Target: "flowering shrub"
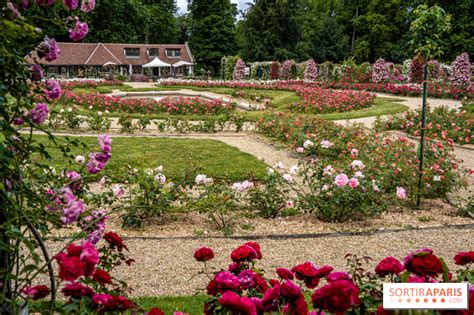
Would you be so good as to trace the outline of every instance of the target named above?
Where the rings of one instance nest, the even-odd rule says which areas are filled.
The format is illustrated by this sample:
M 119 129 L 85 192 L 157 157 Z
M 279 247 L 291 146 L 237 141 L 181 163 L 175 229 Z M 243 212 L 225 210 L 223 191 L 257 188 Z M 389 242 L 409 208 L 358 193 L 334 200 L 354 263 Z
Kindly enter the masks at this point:
M 409 81 L 415 83 L 421 83 L 423 80 L 423 72 L 424 72 L 423 68 L 426 62 L 422 55 L 416 55 L 412 60 L 410 70 L 410 74 Z
M 466 53 L 462 53 L 464 54 L 459 55 L 452 64 L 452 69 L 451 67 L 452 73 L 450 79 L 452 85 L 456 87 L 465 87 L 470 85 L 471 79 L 471 64 L 469 59 L 469 55 Z
M 388 70 L 388 64 L 383 58 L 379 58 L 374 64 L 373 67 L 372 78 L 372 82 L 376 83 L 385 82 L 389 81 L 391 76 Z
M 290 60 L 287 60 L 283 62 L 283 63 L 280 70 L 280 78 L 284 80 L 288 80 L 292 79 L 292 69 L 295 65 L 294 61 Z
M 434 139 L 446 141 L 449 146 L 454 143 L 467 144 L 474 142 L 474 136 L 472 128 L 474 121 L 474 117 L 469 113 L 465 111 L 459 111 L 454 109 L 450 109 L 446 107 L 438 107 L 431 111 L 427 110 L 426 121 L 426 135 L 428 139 Z M 414 136 L 419 136 L 421 124 L 421 110 L 409 111 L 400 116 L 395 116 L 377 121 L 375 127 L 381 130 L 402 130 Z
M 235 65 L 233 75 L 233 80 L 238 80 L 236 81 L 244 80 L 245 78 L 245 64 L 243 60 L 242 59 L 238 59 Z
M 235 105 L 221 100 L 206 100 L 196 97 L 168 97 L 157 101 L 150 99 L 128 99 L 115 96 L 110 96 L 99 94 L 77 94 L 66 90 L 56 104 L 58 106 L 69 106 L 76 105 L 86 109 L 102 111 L 151 114 L 156 113 L 181 114 L 181 115 L 192 114 L 202 114 L 217 115 L 229 113 L 235 109 Z
M 280 78 L 280 66 L 278 62 L 277 61 L 273 61 L 270 67 L 270 80 L 276 80 Z
M 94 80 L 89 79 L 85 80 L 62 80 L 58 82 L 63 90 L 72 90 L 77 88 L 81 88 L 86 89 L 95 88 L 103 86 L 119 86 L 124 84 L 120 81 L 116 80 Z
M 315 59 L 309 59 L 304 73 L 304 79 L 310 81 L 316 81 L 318 75 L 317 66 L 314 60 Z
M 277 278 L 265 278 L 265 272 L 257 267 L 257 261 L 264 258 L 259 244 L 255 242 L 248 242 L 233 250 L 231 254 L 232 263 L 225 269 L 209 275 L 206 267 L 203 272 L 211 279 L 207 286 L 208 299 L 204 307 L 204 314 L 245 314 L 249 315 L 278 313 L 299 315 L 312 314 L 345 314 L 349 313 L 364 314 L 391 314 L 382 308 L 382 283 L 387 282 L 432 282 L 465 281 L 467 275 L 472 274 L 473 252 L 459 253 L 455 258 L 456 264 L 462 266 L 457 272 L 458 278 L 449 280 L 448 269 L 441 258 L 436 257 L 432 249 L 424 248 L 408 254 L 401 263 L 397 258 L 389 256 L 381 260 L 374 271 L 369 263 L 373 260 L 365 255 L 362 259 L 355 255 L 346 254 L 349 271 L 335 271 L 333 267 L 328 265 L 319 267 L 309 260 L 290 269 L 278 267 L 275 271 Z M 195 253 L 196 261 L 205 263 L 214 257 L 214 252 L 208 248 L 200 248 Z M 474 286 L 469 287 L 469 300 L 474 302 Z M 203 259 L 201 254 L 204 250 L 212 254 Z M 304 297 L 309 295 L 312 297 L 309 305 Z M 464 264 L 456 263 L 462 255 Z M 470 303 L 470 311 L 474 310 L 474 304 Z
M 290 110 L 300 112 L 324 113 L 333 112 L 342 112 L 366 108 L 371 106 L 376 96 L 367 92 L 357 91 L 340 91 L 318 88 L 320 87 L 305 87 L 295 86 L 294 89 L 297 95 L 302 97 L 303 101 L 290 105 Z

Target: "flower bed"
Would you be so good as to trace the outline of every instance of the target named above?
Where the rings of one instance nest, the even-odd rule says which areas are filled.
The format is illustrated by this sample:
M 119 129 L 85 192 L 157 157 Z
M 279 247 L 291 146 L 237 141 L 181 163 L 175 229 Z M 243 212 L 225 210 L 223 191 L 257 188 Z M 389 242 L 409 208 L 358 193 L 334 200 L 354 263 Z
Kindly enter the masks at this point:
M 447 143 L 451 143 L 468 144 L 473 142 L 474 136 L 472 127 L 474 124 L 474 116 L 466 111 L 459 111 L 445 107 L 439 107 L 427 112 L 426 121 L 426 135 L 428 139 L 435 139 L 447 141 Z M 375 127 L 380 130 L 402 130 L 414 136 L 419 136 L 421 125 L 421 110 L 409 111 L 400 116 L 393 116 L 387 119 L 377 121 Z
M 203 247 L 196 250 L 194 256 L 197 261 L 205 264 L 202 272 L 211 279 L 207 286 L 208 299 L 204 307 L 204 314 L 245 314 L 250 315 L 278 313 L 282 314 L 305 315 L 334 314 L 391 314 L 389 310 L 384 310 L 382 303 L 383 283 L 390 282 L 406 283 L 465 282 L 471 279 L 473 271 L 474 252 L 460 252 L 452 260 L 459 266 L 454 275 L 447 267 L 443 259 L 435 255 L 431 248 L 423 248 L 410 253 L 401 261 L 391 255 L 383 259 L 374 267 L 370 263 L 374 260 L 367 256 L 346 255 L 348 271 L 337 271 L 330 265 L 318 266 L 310 260 L 290 268 L 276 268 L 274 278 L 266 278 L 264 270 L 257 268 L 257 261 L 264 259 L 259 243 L 249 241 L 233 250 L 230 256 L 232 262 L 228 267 L 211 273 L 205 263 L 216 256 L 211 248 Z M 460 311 L 459 315 L 474 312 L 474 286 L 470 285 L 469 290 L 470 309 L 466 311 Z M 310 305 L 305 298 L 311 296 Z
M 320 88 L 318 87 L 306 87 L 297 85 L 292 87 L 296 92 L 296 94 L 302 97 L 303 101 L 290 105 L 290 110 L 296 112 L 309 112 L 317 114 L 335 112 L 344 112 L 366 108 L 372 106 L 376 96 L 368 92 L 358 91 L 340 91 Z
M 125 99 L 118 96 L 110 96 L 98 94 L 76 93 L 66 90 L 56 104 L 60 106 L 69 106 L 76 105 L 87 109 L 112 112 L 135 113 L 151 114 L 156 113 L 183 114 L 203 114 L 214 115 L 227 114 L 231 112 L 235 109 L 235 105 L 221 100 L 205 100 L 195 97 L 170 97 L 157 101 L 150 99 Z
M 118 80 L 92 80 L 89 79 L 85 80 L 60 80 L 59 82 L 62 89 L 67 90 L 72 90 L 76 88 L 96 88 L 102 86 L 116 86 L 123 85 L 123 82 Z

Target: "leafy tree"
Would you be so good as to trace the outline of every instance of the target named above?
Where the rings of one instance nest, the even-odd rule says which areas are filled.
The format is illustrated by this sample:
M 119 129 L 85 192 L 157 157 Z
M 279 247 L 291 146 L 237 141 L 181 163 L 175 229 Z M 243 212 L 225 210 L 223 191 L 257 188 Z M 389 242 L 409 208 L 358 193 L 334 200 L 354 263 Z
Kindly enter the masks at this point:
M 190 35 L 189 42 L 195 58 L 198 63 L 203 67 L 213 71 L 213 73 L 217 73 L 221 58 L 226 55 L 230 55 L 234 54 L 236 50 L 235 29 L 235 24 L 237 12 L 237 7 L 228 0 L 193 0 L 189 5 L 189 27 Z
M 427 59 L 433 59 L 443 54 L 443 47 L 444 41 L 443 35 L 451 30 L 450 15 L 446 14 L 445 10 L 437 5 L 430 7 L 426 5 L 419 5 L 413 12 L 415 19 L 411 22 L 410 29 L 411 39 L 410 44 L 414 49 L 415 52 L 423 55 Z
M 175 17 L 177 10 L 176 4 L 174 0 L 164 0 L 154 1 L 146 0 L 144 7 L 146 15 L 146 23 L 144 23 L 144 43 L 181 43 L 178 41 L 179 31 L 177 21 Z

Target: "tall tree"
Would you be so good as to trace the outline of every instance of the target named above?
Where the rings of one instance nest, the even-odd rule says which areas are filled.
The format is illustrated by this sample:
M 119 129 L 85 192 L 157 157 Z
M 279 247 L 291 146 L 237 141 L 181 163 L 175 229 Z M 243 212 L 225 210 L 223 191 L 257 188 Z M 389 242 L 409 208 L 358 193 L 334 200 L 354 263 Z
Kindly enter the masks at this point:
M 239 41 L 241 54 L 244 59 L 253 61 L 262 60 L 282 60 L 292 58 L 298 58 L 299 42 L 301 38 L 302 30 L 302 22 L 300 13 L 305 1 L 299 0 L 255 0 L 255 3 L 251 5 L 244 16 L 239 29 Z
M 195 58 L 199 65 L 210 70 L 214 73 L 217 73 L 221 58 L 226 55 L 231 55 L 236 53 L 236 41 L 235 37 L 237 8 L 235 4 L 232 4 L 230 0 L 193 0 L 188 4 L 189 14 L 189 27 L 190 33 L 189 42 Z
M 175 16 L 177 12 L 176 2 L 173 0 L 143 0 L 145 13 L 146 13 L 146 20 L 143 24 L 144 28 L 144 42 L 149 43 L 179 43 L 178 39 L 179 33 L 178 25 Z

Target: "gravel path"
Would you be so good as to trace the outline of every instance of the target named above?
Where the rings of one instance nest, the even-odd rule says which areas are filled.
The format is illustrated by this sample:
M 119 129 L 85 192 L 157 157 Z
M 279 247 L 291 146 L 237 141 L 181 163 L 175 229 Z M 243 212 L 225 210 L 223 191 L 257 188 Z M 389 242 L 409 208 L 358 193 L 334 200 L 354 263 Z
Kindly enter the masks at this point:
M 262 239 L 258 241 L 262 248 L 264 259 L 257 264 L 269 273 L 277 267 L 290 267 L 308 260 L 312 260 L 318 265 L 330 264 L 337 270 L 345 270 L 345 254 L 370 255 L 376 262 L 389 255 L 402 259 L 408 251 L 414 250 L 422 247 L 430 247 L 434 249 L 436 254 L 446 258 L 448 265 L 453 268 L 452 258 L 458 251 L 474 250 L 471 241 L 474 237 L 474 230 L 471 226 L 462 228 L 448 227 L 437 230 L 410 230 L 394 232 L 388 231 L 371 235 L 342 235 L 335 234 L 331 236 L 296 239 Z M 216 239 L 125 239 L 131 255 L 136 261 L 131 267 L 122 267 L 115 276 L 127 281 L 134 290 L 132 295 L 139 296 L 180 295 L 196 293 L 206 285 L 208 281 L 203 275 L 193 277 L 203 266 L 192 258 L 194 250 L 201 246 L 208 246 L 214 249 L 216 258 L 209 263 L 209 267 L 217 269 L 224 268 L 229 264 L 229 257 L 231 250 L 247 240 L 222 238 Z M 62 242 L 49 242 L 49 246 L 53 253 L 61 247 Z
M 379 93 L 375 93 L 378 97 L 382 97 L 395 98 L 401 100 L 399 103 L 406 106 L 411 110 L 415 110 L 421 108 L 422 104 L 422 97 L 412 97 L 396 96 L 389 94 Z M 461 106 L 461 102 L 459 100 L 445 99 L 440 99 L 428 98 L 427 101 L 428 105 L 432 108 L 446 106 L 450 108 L 458 108 Z M 361 123 L 365 125 L 370 128 L 373 126 L 376 119 L 376 117 L 363 117 L 365 118 L 360 118 L 348 120 L 337 120 L 334 122 L 346 125 L 354 123 Z M 380 118 L 386 118 L 390 117 L 390 115 L 385 115 Z

